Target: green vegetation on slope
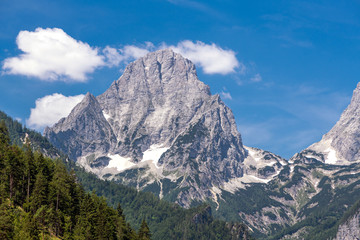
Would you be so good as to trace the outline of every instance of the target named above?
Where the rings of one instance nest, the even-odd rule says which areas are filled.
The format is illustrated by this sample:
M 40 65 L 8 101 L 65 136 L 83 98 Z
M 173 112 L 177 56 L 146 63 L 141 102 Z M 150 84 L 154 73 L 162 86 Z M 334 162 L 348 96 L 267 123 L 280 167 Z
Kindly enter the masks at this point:
M 151 239 L 251 239 L 246 226 L 239 223 L 228 223 L 224 221 L 215 220 L 212 216 L 211 209 L 207 205 L 203 205 L 190 209 L 184 209 L 175 204 L 160 200 L 151 193 L 145 192 L 139 192 L 135 189 L 114 182 L 101 180 L 93 174 L 86 172 L 72 161 L 68 161 L 66 156 L 52 146 L 47 139 L 43 137 L 38 133 L 29 129 L 22 127 L 20 123 L 14 121 L 4 113 L 0 112 L 0 120 L 3 119 L 10 128 L 12 142 L 22 145 L 27 135 L 32 148 L 40 150 L 45 154 L 49 152 L 49 149 L 55 149 L 50 156 L 59 156 L 65 163 L 68 169 L 72 169 L 76 175 L 77 180 L 81 183 L 85 191 L 92 192 L 105 197 L 110 205 L 116 207 L 119 203 L 123 209 L 123 213 L 126 217 L 126 221 L 130 223 L 135 229 L 141 228 L 144 219 L 148 225 L 152 235 Z
M 40 153 L 34 153 L 28 145 L 22 149 L 18 146 L 10 144 L 10 140 L 7 128 L 2 120 L 0 124 L 0 239 L 126 239 L 149 239 L 150 234 L 145 221 L 142 224 L 138 235 L 126 222 L 119 204 L 117 210 L 108 206 L 105 198 L 97 196 L 93 193 L 86 193 L 77 182 L 74 172 L 69 173 L 61 161 L 54 161 L 45 157 Z

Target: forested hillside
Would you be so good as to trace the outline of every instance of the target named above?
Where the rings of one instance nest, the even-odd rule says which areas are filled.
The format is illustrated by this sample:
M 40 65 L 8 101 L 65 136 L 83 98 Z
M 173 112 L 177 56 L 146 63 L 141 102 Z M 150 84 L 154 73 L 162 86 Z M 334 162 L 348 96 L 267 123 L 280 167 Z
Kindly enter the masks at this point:
M 63 162 L 72 174 L 70 175 L 74 181 L 80 182 L 83 188 L 82 193 L 93 192 L 87 196 L 100 200 L 104 203 L 106 199 L 97 197 L 97 195 L 106 197 L 108 203 L 116 209 L 119 203 L 123 210 L 121 216 L 136 229 L 147 229 L 144 225 L 143 220 L 148 224 L 151 234 L 151 239 L 238 239 L 252 239 L 246 226 L 240 223 L 230 223 L 223 221 L 215 220 L 212 215 L 211 208 L 207 205 L 201 205 L 195 208 L 184 209 L 175 204 L 160 200 L 151 193 L 143 192 L 139 192 L 135 189 L 118 184 L 114 182 L 101 180 L 94 175 L 86 172 L 63 154 L 51 145 L 47 140 L 38 133 L 32 130 L 25 128 L 19 123 L 0 111 L 0 120 L 3 120 L 9 128 L 11 142 L 25 147 L 29 150 L 36 149 L 49 156 L 58 156 L 60 160 L 53 164 L 54 166 Z M 30 144 L 30 149 L 25 143 L 26 139 Z M 128 225 L 129 233 L 134 233 Z M 34 156 L 41 156 L 41 154 L 35 153 Z M 46 161 L 51 162 L 51 160 L 43 157 Z
M 0 239 L 150 239 L 149 229 L 144 221 L 138 234 L 126 223 L 120 205 L 116 210 L 107 205 L 105 198 L 99 197 L 93 193 L 86 193 L 76 181 L 76 177 L 73 171 L 69 173 L 64 165 L 60 160 L 54 161 L 37 152 L 33 152 L 29 145 L 22 148 L 10 144 L 9 133 L 3 120 L 0 125 Z

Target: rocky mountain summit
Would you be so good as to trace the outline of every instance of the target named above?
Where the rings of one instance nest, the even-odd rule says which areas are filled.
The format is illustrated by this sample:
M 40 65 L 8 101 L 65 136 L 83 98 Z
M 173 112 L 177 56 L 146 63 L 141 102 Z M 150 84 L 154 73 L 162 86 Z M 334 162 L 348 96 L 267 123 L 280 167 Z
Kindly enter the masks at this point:
M 169 49 L 153 52 L 129 64 L 120 78 L 112 83 L 109 89 L 99 96 L 95 97 L 89 93 L 72 111 L 68 117 L 62 119 L 52 127 L 45 130 L 44 134 L 51 142 L 88 170 L 95 173 L 101 178 L 110 179 L 142 189 L 147 189 L 170 200 L 179 202 L 182 206 L 189 206 L 193 200 L 216 199 L 216 193 L 221 188 L 235 189 L 234 182 L 263 182 L 277 174 L 282 165 L 287 165 L 279 156 L 273 162 L 271 157 L 262 164 L 257 163 L 261 157 L 256 149 L 251 150 L 244 148 L 232 111 L 225 105 L 218 95 L 211 95 L 209 87 L 199 80 L 193 63 Z M 245 159 L 253 164 L 244 165 Z

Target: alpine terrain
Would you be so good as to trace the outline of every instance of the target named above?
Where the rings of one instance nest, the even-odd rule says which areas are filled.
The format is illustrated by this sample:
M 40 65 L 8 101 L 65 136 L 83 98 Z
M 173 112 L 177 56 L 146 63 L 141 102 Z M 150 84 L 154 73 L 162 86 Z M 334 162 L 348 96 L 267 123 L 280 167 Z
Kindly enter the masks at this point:
M 350 104 L 334 127 L 319 142 L 296 154 L 288 161 L 270 152 L 255 148 L 244 146 L 231 110 L 225 105 L 218 95 L 211 95 L 209 87 L 199 80 L 193 63 L 169 49 L 153 52 L 129 64 L 120 78 L 112 83 L 108 90 L 96 97 L 89 93 L 85 97 L 72 111 L 68 117 L 62 119 L 52 127 L 46 128 L 44 134 L 50 141 L 88 171 L 94 173 L 100 178 L 135 187 L 139 190 L 150 191 L 161 198 L 178 204 L 187 208 L 205 201 L 210 203 L 214 216 L 227 221 L 244 221 L 257 238 L 278 239 L 324 239 L 335 238 L 337 234 L 342 234 L 349 227 L 358 226 L 350 220 L 346 222 L 342 221 L 344 214 L 360 199 L 360 117 L 360 84 L 355 90 Z
M 251 182 L 268 182 L 286 163 L 282 158 L 258 149 L 244 147 L 231 110 L 223 102 L 218 95 L 211 95 L 209 87 L 199 80 L 193 63 L 168 48 L 151 53 L 128 65 L 121 77 L 113 83 L 107 91 L 99 96 L 95 97 L 89 93 L 72 111 L 68 117 L 62 119 L 52 127 L 45 130 L 45 134 L 55 146 L 61 149 L 89 171 L 96 173 L 100 178 L 109 179 L 155 193 L 162 198 L 178 202 L 181 206 L 189 207 L 193 202 L 211 199 L 216 202 L 221 189 L 232 191 L 241 185 Z

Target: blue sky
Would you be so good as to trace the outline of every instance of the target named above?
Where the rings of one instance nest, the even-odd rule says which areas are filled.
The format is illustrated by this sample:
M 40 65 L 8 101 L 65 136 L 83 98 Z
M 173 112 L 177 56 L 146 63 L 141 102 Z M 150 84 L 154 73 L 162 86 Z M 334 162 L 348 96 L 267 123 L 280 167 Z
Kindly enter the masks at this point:
M 120 75 L 126 64 L 147 51 L 172 46 L 194 58 L 200 80 L 209 85 L 213 94 L 219 93 L 224 101 L 233 111 L 245 145 L 266 149 L 287 158 L 318 140 L 332 127 L 348 104 L 353 90 L 360 79 L 360 1 L 234 1 L 224 0 L 202 1 L 180 0 L 114 1 L 96 1 L 0 0 L 0 59 L 1 63 L 0 88 L 0 109 L 29 126 L 41 130 L 48 117 L 41 114 L 41 106 L 46 109 L 46 103 L 61 99 L 58 109 L 62 106 L 70 106 L 88 92 L 98 95 L 105 91 Z M 60 36 L 70 46 L 84 50 L 78 54 L 85 56 L 74 63 L 64 58 L 63 62 L 53 61 L 51 71 L 47 71 L 36 68 L 24 69 L 25 60 L 41 62 L 52 61 L 51 57 L 59 57 L 64 52 L 36 46 L 45 35 L 48 42 L 51 37 Z M 211 70 L 213 62 L 206 62 L 207 51 L 223 58 L 220 69 Z M 105 50 L 110 49 L 114 52 L 112 62 Z M 29 121 L 31 109 L 40 110 L 32 116 L 33 122 Z M 24 49 L 32 54 L 26 56 Z

